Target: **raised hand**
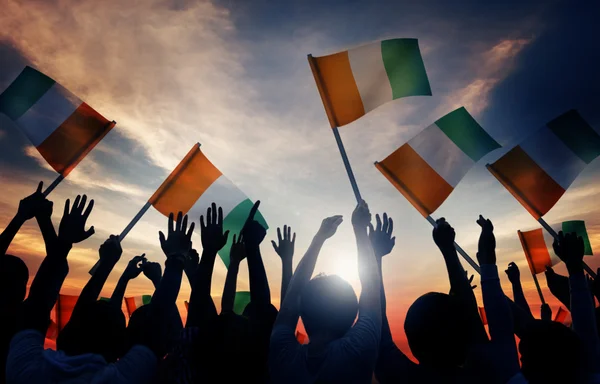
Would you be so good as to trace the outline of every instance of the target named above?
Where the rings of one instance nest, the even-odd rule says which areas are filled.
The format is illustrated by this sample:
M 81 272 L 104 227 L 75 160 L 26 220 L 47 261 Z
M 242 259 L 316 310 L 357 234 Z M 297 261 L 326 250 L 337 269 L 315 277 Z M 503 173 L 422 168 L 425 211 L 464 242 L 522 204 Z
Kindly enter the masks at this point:
M 200 257 L 197 251 L 193 248 L 189 250 L 189 252 L 185 262 L 184 269 L 188 278 L 196 273 L 200 259 Z
M 143 268 L 143 264 L 146 262 L 145 253 L 138 256 L 133 257 L 129 262 L 123 273 L 124 278 L 131 280 L 137 278 L 142 272 Z
M 330 217 L 324 219 L 317 234 L 321 239 L 327 239 L 333 236 L 339 226 L 343 221 L 342 215 L 338 215 Z
M 507 275 L 509 280 L 513 285 L 515 284 L 519 284 L 520 282 L 520 272 L 518 266 L 513 262 L 508 263 L 508 268 L 504 271 Z
M 119 260 L 122 254 L 122 249 L 120 243 L 119 237 L 116 235 L 112 235 L 100 246 L 99 253 L 101 262 L 105 262 L 112 265 L 116 264 Z
M 143 273 L 154 285 L 156 287 L 160 281 L 162 277 L 162 269 L 160 263 L 147 261 L 143 263 L 141 267 Z
M 195 224 L 191 223 L 188 231 L 188 215 L 184 216 L 182 212 L 178 212 L 176 221 L 173 220 L 174 216 L 172 212 L 169 216 L 168 223 L 168 233 L 167 238 L 161 230 L 159 233 L 159 238 L 163 252 L 164 252 L 168 259 L 175 259 L 184 263 L 192 247 L 191 237 Z
M 547 303 L 545 303 L 541 305 L 541 319 L 545 321 L 551 321 L 552 319 L 552 311 L 550 307 Z
M 39 210 L 43 208 L 44 202 L 46 200 L 42 192 L 43 182 L 40 181 L 36 190 L 34 193 L 26 197 L 20 201 L 17 213 L 17 215 L 22 221 L 26 221 L 40 214 Z
M 296 233 L 294 233 L 292 238 L 291 231 L 291 227 L 284 225 L 283 230 L 283 238 L 281 232 L 281 228 L 277 228 L 278 244 L 274 241 L 271 242 L 275 251 L 279 255 L 282 260 L 292 260 L 294 252 L 295 243 L 296 237 Z
M 368 234 L 376 257 L 380 258 L 390 253 L 395 245 L 395 237 L 392 237 L 393 227 L 393 221 L 391 217 L 388 218 L 387 213 L 383 213 L 383 223 L 378 213 L 376 216 L 376 228 L 374 229 L 372 224 L 369 224 L 369 232 Z
M 455 231 L 446 220 L 442 217 L 436 221 L 436 225 L 433 230 L 433 239 L 437 246 L 441 249 L 454 249 Z
M 555 239 L 553 246 L 555 254 L 565 263 L 570 273 L 582 269 L 582 263 L 585 249 L 583 239 L 575 233 L 570 233 L 564 234 L 561 230 L 558 234 L 558 239 Z
M 227 242 L 229 231 L 223 232 L 223 212 L 221 207 L 217 207 L 214 201 L 207 210 L 206 219 L 206 224 L 203 215 L 200 216 L 201 234 L 202 243 L 204 251 L 214 254 L 216 254 Z
M 366 229 L 371 223 L 371 214 L 369 210 L 368 204 L 362 199 L 357 205 L 353 212 L 351 220 L 353 225 L 355 229 Z
M 65 203 L 64 213 L 59 226 L 59 238 L 72 244 L 74 243 L 78 243 L 91 237 L 95 232 L 93 225 L 87 230 L 85 230 L 86 222 L 94 206 L 94 200 L 91 199 L 86 209 L 85 207 L 87 198 L 84 194 L 82 198 L 79 194 L 75 200 L 71 209 L 70 206 L 70 201 L 68 198 Z
M 481 228 L 481 232 L 479 240 L 478 250 L 477 257 L 480 265 L 487 264 L 496 265 L 496 253 L 495 255 L 496 242 L 495 237 L 493 232 L 494 228 L 492 223 L 489 219 L 485 219 L 482 215 L 479 215 L 479 219 L 477 221 Z
M 239 264 L 242 260 L 246 258 L 246 254 L 245 245 L 243 241 L 243 237 L 241 235 L 236 239 L 235 233 L 233 237 L 233 242 L 230 251 L 230 262 Z
M 240 235 L 243 236 L 244 242 L 246 246 L 253 247 L 258 247 L 264 239 L 266 235 L 266 230 L 258 221 L 254 220 L 254 218 L 260 204 L 260 200 L 257 200 L 252 208 L 250 212 L 247 220 L 242 230 Z

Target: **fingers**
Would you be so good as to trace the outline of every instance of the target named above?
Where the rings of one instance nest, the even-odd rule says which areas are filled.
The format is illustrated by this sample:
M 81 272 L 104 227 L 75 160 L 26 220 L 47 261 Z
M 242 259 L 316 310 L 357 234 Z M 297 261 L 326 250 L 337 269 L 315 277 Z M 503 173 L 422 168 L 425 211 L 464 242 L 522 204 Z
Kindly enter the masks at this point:
M 373 223 L 369 223 L 367 229 L 368 227 L 368 234 L 369 236 L 375 232 L 375 230 L 372 224 Z M 378 218 L 378 215 L 377 216 Z
M 84 208 L 87 201 L 87 195 L 84 194 L 81 199 L 79 206 L 77 208 L 78 213 L 82 214 L 81 213 L 83 212 L 83 208 Z
M 183 215 L 181 211 L 179 211 L 177 215 L 177 217 L 175 227 L 175 231 L 177 232 L 181 231 L 182 227 Z
M 88 205 L 88 206 L 83 214 L 83 215 L 84 220 L 88 220 L 87 219 L 91 213 L 92 210 L 94 206 L 94 201 L 95 200 L 91 199 Z
M 393 220 L 390 216 L 389 218 L 388 223 L 388 229 L 387 234 L 390 235 L 393 233 Z
M 81 199 L 81 196 L 79 195 L 77 195 L 73 204 L 73 208 L 72 206 L 73 211 L 77 211 L 79 206 L 79 203 Z
M 233 237 L 233 244 L 236 244 L 236 234 L 234 234 Z M 273 240 L 272 243 L 274 243 Z
M 174 215 L 172 212 L 169 214 L 168 221 L 168 235 L 170 236 L 174 231 Z
M 161 244 L 161 246 L 164 246 L 164 244 L 166 241 L 164 233 L 161 231 L 159 231 L 159 240 Z
M 212 223 L 212 207 L 210 206 L 207 208 L 206 221 L 207 226 L 210 226 Z
M 43 181 L 40 181 L 37 187 L 36 192 L 37 193 L 41 193 L 42 191 L 43 185 Z
M 387 213 L 384 212 L 383 215 L 383 222 L 382 231 L 385 233 L 387 233 L 389 224 L 388 222 L 388 218 Z
M 392 247 L 396 246 L 395 245 L 396 237 L 392 237 L 391 241 L 392 243 Z
M 257 200 L 250 211 L 249 215 L 248 220 L 254 220 L 254 218 L 260 204 L 260 200 Z
M 225 245 L 227 243 L 229 234 L 230 232 L 228 229 L 223 235 Z
M 201 214 L 200 219 L 201 231 L 204 231 L 206 227 L 204 220 L 204 218 Z
M 189 227 L 189 229 L 186 235 L 186 237 L 189 239 L 187 240 L 191 240 L 191 237 L 193 233 L 193 231 L 195 227 L 195 222 L 192 222 Z M 187 214 L 186 217 L 187 219 Z
M 83 236 L 83 240 L 85 240 L 89 238 L 90 237 L 95 234 L 95 231 L 94 226 L 92 226 L 85 232 Z M 117 236 L 117 240 L 118 242 L 118 238 Z
M 223 220 L 223 212 L 222 207 L 219 206 L 218 211 L 218 219 L 217 224 L 221 226 L 222 226 Z
M 382 228 L 382 224 L 379 214 L 376 214 L 376 231 L 381 231 Z
M 64 212 L 63 211 L 63 216 L 67 216 L 69 214 L 70 208 L 70 199 L 67 199 L 65 203 Z
M 183 217 L 181 231 L 185 233 L 186 233 L 188 221 L 188 216 L 186 215 Z
M 283 241 L 281 233 L 281 230 L 278 226 L 277 230 L 277 234 L 278 242 L 281 243 Z
M 218 213 L 217 208 L 215 203 L 214 202 L 211 204 L 212 216 L 212 224 L 214 225 L 218 223 L 217 221 L 218 215 L 217 217 Z
M 292 245 L 295 245 L 296 238 L 296 234 L 294 231 L 292 239 Z M 600 274 L 600 267 L 599 270 L 598 274 Z
M 283 230 L 283 239 L 289 241 L 290 239 L 288 228 L 288 226 L 286 225 L 284 225 Z

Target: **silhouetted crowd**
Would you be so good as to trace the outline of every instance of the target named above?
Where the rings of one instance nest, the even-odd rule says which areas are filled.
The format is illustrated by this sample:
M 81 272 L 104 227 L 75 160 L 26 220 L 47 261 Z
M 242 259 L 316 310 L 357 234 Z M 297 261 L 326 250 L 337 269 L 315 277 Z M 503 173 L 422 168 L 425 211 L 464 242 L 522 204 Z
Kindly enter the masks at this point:
M 382 277 L 383 259 L 395 246 L 392 217 L 376 215 L 374 224 L 366 202 L 359 203 L 350 218 L 356 241 L 361 290 L 359 299 L 350 284 L 336 275 L 312 275 L 322 247 L 343 221 L 342 215 L 325 218 L 297 267 L 293 270 L 295 235 L 288 226 L 278 230 L 278 239 L 272 243 L 282 262 L 281 308 L 273 306 L 260 248 L 267 230 L 253 218 L 260 202 L 256 202 L 240 234 L 223 232 L 223 211 L 214 203 L 200 219 L 201 256 L 190 239 L 196 224 L 180 212 L 169 217 L 167 229 L 158 236 L 165 257 L 164 266 L 137 255 L 128 264 L 109 300 L 98 300 L 103 286 L 122 254 L 119 236 L 110 236 L 99 248 L 99 263 L 78 297 L 70 319 L 56 339 L 56 349 L 43 349 L 51 314 L 69 270 L 68 256 L 74 245 L 94 235 L 94 227 L 86 223 L 95 203 L 84 195 L 66 201 L 57 232 L 51 219 L 54 204 L 43 196 L 41 182 L 36 192 L 22 200 L 15 216 L 0 235 L 0 269 L 2 380 L 8 383 L 368 383 L 374 380 L 385 383 L 600 383 L 600 346 L 594 296 L 599 297 L 599 284 L 586 278 L 582 265 L 584 246 L 581 237 L 561 232 L 553 247 L 556 254 L 566 265 L 569 276 L 560 276 L 549 267 L 546 275 L 551 292 L 571 311 L 572 326 L 551 320 L 550 306 L 542 305 L 542 319 L 535 319 L 524 296 L 517 266 L 511 262 L 506 272 L 513 286 L 513 301 L 502 293 L 496 260 L 493 222 L 480 216 L 477 222 L 481 229 L 477 257 L 481 275 L 480 285 L 489 330 L 485 329 L 470 279 L 459 261 L 454 241 L 456 232 L 442 217 L 432 232 L 448 272 L 450 293 L 432 292 L 423 294 L 408 308 L 404 328 L 410 349 L 418 363 L 413 362 L 394 343 L 386 315 L 386 296 Z M 21 258 L 5 253 L 23 223 L 35 217 L 45 243 L 46 254 L 27 292 L 29 270 Z M 127 322 L 121 307 L 128 282 L 143 273 L 156 287 L 149 304 L 138 307 Z M 230 235 L 234 239 L 219 314 L 210 293 L 213 270 L 217 254 L 225 245 Z M 239 264 L 247 258 L 251 300 L 241 315 L 233 312 Z M 176 305 L 184 272 L 192 288 L 185 325 Z M 301 318 L 310 342 L 301 344 L 295 332 Z M 401 255 L 409 259 L 419 255 Z

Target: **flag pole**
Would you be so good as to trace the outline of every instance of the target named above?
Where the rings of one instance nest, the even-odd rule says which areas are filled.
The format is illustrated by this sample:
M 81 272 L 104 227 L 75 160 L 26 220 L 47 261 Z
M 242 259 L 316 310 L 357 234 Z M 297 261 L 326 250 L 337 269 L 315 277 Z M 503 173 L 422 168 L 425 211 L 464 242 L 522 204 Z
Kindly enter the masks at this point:
M 68 169 L 76 159 L 78 159 L 81 155 L 85 156 L 89 151 L 89 147 L 92 143 L 96 141 L 100 141 L 116 124 L 114 120 L 105 125 L 103 130 L 98 134 L 92 138 L 88 144 L 84 146 L 82 151 L 78 152 L 76 156 L 74 156 L 72 161 L 64 169 Z M 65 176 L 59 174 L 57 178 L 49 185 L 43 193 L 43 196 L 46 197 L 64 180 Z
M 551 226 L 548 225 L 542 217 L 541 216 L 538 220 L 538 221 L 547 232 L 552 235 L 552 237 L 556 240 L 558 239 L 558 235 Z M 593 278 L 595 279 L 596 277 L 596 273 L 588 266 L 586 262 L 582 260 L 583 267 L 586 272 Z
M 474 260 L 455 242 L 454 241 L 454 246 L 457 251 L 467 262 L 477 273 L 481 275 L 481 271 L 480 268 Z M 434 228 L 438 227 L 436 222 L 431 216 L 427 216 L 426 219 Z
M 306 57 L 308 57 L 309 64 L 313 75 L 326 112 L 328 118 L 341 156 L 350 182 L 357 202 L 361 202 L 362 198 L 347 155 L 338 130 L 338 125 L 333 114 L 328 94 L 326 89 L 323 84 L 320 71 L 311 53 Z
M 523 249 L 530 268 L 529 268 L 542 304 L 546 303 L 538 281 L 536 273 L 532 270 L 533 262 L 529 254 L 527 245 L 526 244 L 521 231 L 519 230 L 518 229 L 517 233 Z

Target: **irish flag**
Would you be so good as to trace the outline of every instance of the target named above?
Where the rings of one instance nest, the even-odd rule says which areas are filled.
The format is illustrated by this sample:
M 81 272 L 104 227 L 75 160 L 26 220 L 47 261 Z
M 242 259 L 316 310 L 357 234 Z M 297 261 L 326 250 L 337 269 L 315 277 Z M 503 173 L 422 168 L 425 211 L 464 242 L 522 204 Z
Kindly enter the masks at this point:
M 125 302 L 127 310 L 129 317 L 131 317 L 134 311 L 142 306 L 150 303 L 151 301 L 152 296 L 150 295 L 140 295 L 142 296 L 127 297 L 125 298 Z
M 550 210 L 565 192 L 582 170 L 600 154 L 600 135 L 575 110 L 571 110 L 551 121 L 508 152 L 493 164 L 487 165 L 488 169 L 500 182 L 530 213 L 534 218 L 539 219 Z
M 317 57 L 308 56 L 309 63 L 332 128 L 342 126 L 352 122 L 372 110 L 389 101 L 403 97 L 421 95 L 432 95 L 431 90 L 421 55 L 417 39 L 391 39 L 361 46 L 345 51 L 325 56 Z
M 0 96 L 0 111 L 16 122 L 26 136 L 52 168 L 65 178 L 76 166 L 102 139 L 114 126 L 116 122 L 108 120 L 62 86 L 49 77 L 31 67 L 27 66 Z
M 200 144 L 195 144 L 185 157 L 156 191 L 148 201 L 153 207 L 166 216 L 172 212 L 176 213 L 180 211 L 187 213 L 193 206 L 195 211 L 205 212 L 208 207 L 214 202 L 223 209 L 223 231 L 231 231 L 227 243 L 218 253 L 227 267 L 229 263 L 229 254 L 234 234 L 239 234 L 248 217 L 254 203 L 213 165 L 200 150 Z M 254 218 L 268 230 L 268 225 L 261 214 L 257 212 Z
M 562 261 L 553 253 L 553 246 L 554 238 L 546 231 L 540 228 L 528 231 L 518 231 L 518 235 L 531 271 L 534 274 L 544 273 L 546 266 L 552 266 Z M 555 232 L 563 231 L 563 233 L 570 233 L 574 232 L 583 239 L 585 248 L 584 255 L 593 255 L 591 244 L 587 232 L 584 221 L 574 220 L 572 221 L 566 221 L 560 224 L 551 225 Z
M 445 115 L 395 151 L 382 161 L 374 163 L 376 167 L 413 205 L 425 218 L 432 213 L 441 205 L 472 166 L 486 154 L 500 146 L 475 120 L 463 106 Z

